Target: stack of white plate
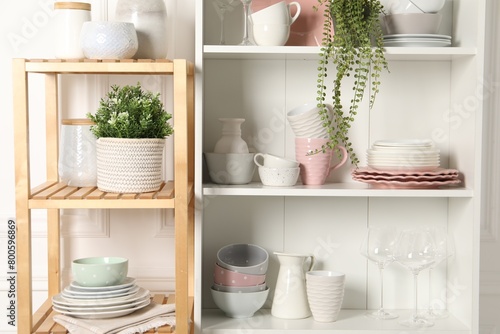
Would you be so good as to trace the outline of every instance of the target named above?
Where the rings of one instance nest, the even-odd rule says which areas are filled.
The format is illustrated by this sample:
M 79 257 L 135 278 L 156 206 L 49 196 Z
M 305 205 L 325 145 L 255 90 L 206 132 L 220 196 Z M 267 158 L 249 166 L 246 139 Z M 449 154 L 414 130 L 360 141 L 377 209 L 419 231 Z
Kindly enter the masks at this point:
M 367 163 L 369 167 L 380 170 L 400 170 L 427 171 L 439 168 L 440 164 L 440 153 L 431 140 L 407 139 L 399 140 L 381 140 L 374 143 L 371 148 L 367 150 Z
M 123 316 L 145 307 L 150 304 L 150 291 L 140 287 L 135 284 L 135 279 L 128 277 L 122 284 L 113 286 L 99 287 L 85 287 L 73 282 L 60 293 L 52 297 L 52 302 L 54 311 L 63 314 L 79 318 L 94 319 L 98 319 L 111 318 Z
M 385 35 L 383 38 L 384 42 L 384 46 L 389 47 L 446 47 L 451 46 L 451 36 L 447 35 L 429 34 L 395 34 L 393 35 Z

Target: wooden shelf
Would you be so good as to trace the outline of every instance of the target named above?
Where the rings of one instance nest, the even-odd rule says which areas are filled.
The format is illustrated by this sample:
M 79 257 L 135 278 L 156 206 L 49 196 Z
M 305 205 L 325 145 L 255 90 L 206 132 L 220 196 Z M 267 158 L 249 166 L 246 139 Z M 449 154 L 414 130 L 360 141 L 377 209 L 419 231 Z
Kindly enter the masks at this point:
M 175 199 L 174 182 L 170 181 L 163 183 L 158 191 L 141 193 L 110 193 L 101 191 L 96 187 L 73 187 L 57 181 L 47 181 L 32 190 L 29 202 L 30 209 L 46 209 L 53 208 L 68 209 L 72 208 L 105 209 L 109 209 L 116 208 L 120 209 L 129 208 L 135 209 L 140 208 L 175 208 Z M 193 181 L 188 184 L 188 202 L 193 198 Z
M 31 334 L 35 330 L 40 333 L 57 332 L 66 333 L 49 322 L 42 322 L 50 313 L 50 300 L 36 313 L 32 315 L 32 281 L 31 218 L 30 209 L 47 209 L 48 279 L 48 295 L 53 296 L 61 291 L 60 266 L 60 209 L 174 209 L 175 223 L 176 332 L 188 334 L 192 329 L 194 266 L 194 82 L 194 64 L 184 59 L 97 60 L 75 59 L 13 59 L 13 76 L 16 191 L 17 255 L 18 268 L 17 279 L 18 298 L 17 302 L 18 334 Z M 102 192 L 96 187 L 72 187 L 58 181 L 59 121 L 59 76 L 66 74 L 166 75 L 172 78 L 174 126 L 174 142 L 173 155 L 175 180 L 164 182 L 159 191 L 134 194 L 122 194 Z M 30 115 L 29 102 L 31 73 L 45 75 L 45 109 L 46 183 L 31 188 L 29 124 Z
M 65 334 L 69 332 L 62 326 L 53 320 L 53 316 L 59 314 L 59 313 L 52 310 L 52 303 L 50 299 L 45 301 L 34 315 L 35 320 L 34 333 L 39 334 L 53 333 L 54 334 Z M 151 302 L 158 304 L 171 304 L 175 303 L 175 294 L 163 295 L 165 294 L 154 294 L 151 298 Z M 157 328 L 155 331 L 148 331 L 148 333 L 175 333 L 175 329 L 168 325 Z M 189 308 L 192 313 L 193 307 L 193 300 L 191 297 Z

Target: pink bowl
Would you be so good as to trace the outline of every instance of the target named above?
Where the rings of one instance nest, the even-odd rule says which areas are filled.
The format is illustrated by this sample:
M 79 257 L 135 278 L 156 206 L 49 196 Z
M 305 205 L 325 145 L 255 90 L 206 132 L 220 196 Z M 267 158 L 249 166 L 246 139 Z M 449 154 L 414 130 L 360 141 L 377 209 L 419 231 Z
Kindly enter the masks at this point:
M 221 285 L 228 286 L 237 286 L 242 287 L 259 285 L 265 283 L 266 275 L 264 274 L 258 275 L 246 274 L 233 271 L 227 269 L 222 267 L 216 263 L 214 270 L 214 283 Z

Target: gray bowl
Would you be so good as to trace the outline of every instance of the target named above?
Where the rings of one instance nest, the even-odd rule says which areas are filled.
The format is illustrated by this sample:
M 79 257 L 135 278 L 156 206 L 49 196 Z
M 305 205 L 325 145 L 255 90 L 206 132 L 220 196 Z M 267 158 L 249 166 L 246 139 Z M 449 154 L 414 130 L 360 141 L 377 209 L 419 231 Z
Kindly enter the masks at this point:
M 243 244 L 232 244 L 222 247 L 217 253 L 217 261 L 220 266 L 227 269 L 241 273 L 257 275 L 266 274 L 268 268 L 269 256 L 268 252 L 263 248 L 257 245 L 241 243 Z
M 211 291 L 212 296 L 215 303 L 228 317 L 235 318 L 248 318 L 253 316 L 255 312 L 259 310 L 266 302 L 269 292 L 269 287 L 263 291 L 246 293 L 232 292 L 224 292 L 218 291 L 212 288 Z
M 251 182 L 256 168 L 254 161 L 254 157 L 255 153 L 205 153 L 205 156 L 210 178 L 211 178 L 212 182 L 219 184 L 246 184 Z

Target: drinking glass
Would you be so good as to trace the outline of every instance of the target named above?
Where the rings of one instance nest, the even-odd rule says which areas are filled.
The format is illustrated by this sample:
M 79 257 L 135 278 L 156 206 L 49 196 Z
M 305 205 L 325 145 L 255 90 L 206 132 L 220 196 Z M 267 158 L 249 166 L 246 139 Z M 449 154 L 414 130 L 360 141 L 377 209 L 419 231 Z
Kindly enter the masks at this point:
M 414 328 L 429 327 L 435 325 L 432 321 L 418 314 L 418 276 L 421 271 L 430 267 L 436 262 L 436 246 L 433 238 L 431 234 L 428 230 L 422 228 L 418 229 L 406 230 L 401 233 L 395 251 L 395 260 L 411 272 L 414 279 L 414 306 L 413 313 L 409 319 L 401 321 L 400 324 L 405 326 Z
M 240 0 L 243 5 L 243 16 L 244 24 L 243 29 L 244 27 L 243 33 L 243 37 L 242 42 L 238 45 L 255 45 L 250 41 L 249 37 L 248 28 L 248 24 L 249 6 L 251 5 L 252 1 L 253 0 Z
M 446 309 L 442 309 L 438 310 L 433 308 L 432 303 L 432 277 L 433 269 L 442 263 L 446 263 L 454 257 L 455 253 L 455 247 L 453 238 L 447 234 L 447 231 L 443 228 L 437 227 L 429 228 L 429 232 L 432 236 L 436 245 L 436 260 L 433 265 L 429 267 L 429 301 L 428 309 L 421 314 L 428 319 L 440 319 L 445 318 L 449 315 Z
M 220 19 L 220 40 L 219 44 L 221 45 L 225 45 L 226 44 L 225 37 L 225 27 L 224 29 L 225 15 L 226 13 L 233 10 L 235 6 L 239 4 L 240 3 L 236 0 L 213 0 L 213 4 L 218 15 Z
M 386 319 L 393 319 L 398 317 L 398 315 L 387 311 L 384 308 L 384 304 L 383 291 L 384 287 L 383 280 L 383 273 L 385 268 L 390 264 L 394 262 L 394 253 L 398 235 L 397 229 L 391 228 L 369 228 L 365 235 L 365 236 L 360 248 L 360 253 L 368 259 L 376 264 L 379 270 L 380 276 L 380 308 L 376 311 L 367 313 L 368 316 L 381 320 Z

